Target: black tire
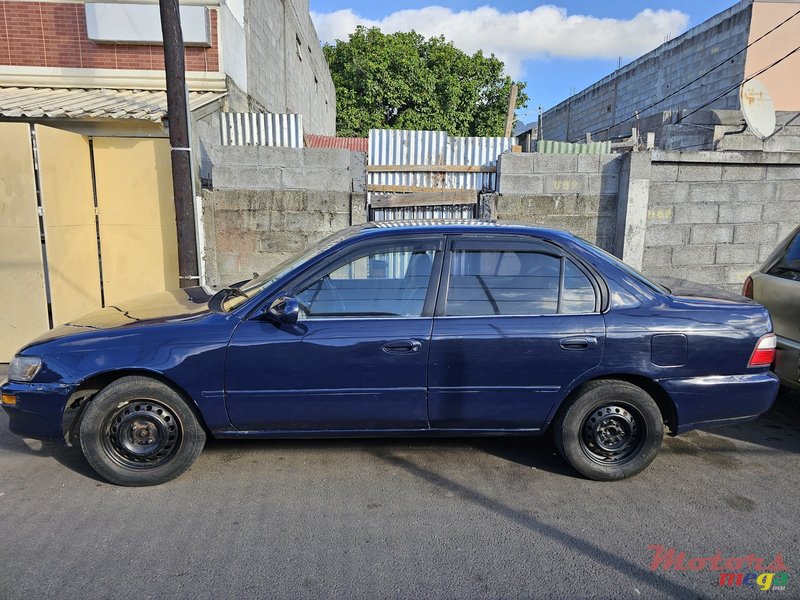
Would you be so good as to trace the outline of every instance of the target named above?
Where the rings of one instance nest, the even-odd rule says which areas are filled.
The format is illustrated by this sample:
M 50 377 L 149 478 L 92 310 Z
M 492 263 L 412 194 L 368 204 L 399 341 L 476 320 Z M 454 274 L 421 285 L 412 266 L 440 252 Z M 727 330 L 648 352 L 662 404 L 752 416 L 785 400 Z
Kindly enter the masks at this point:
M 555 442 L 559 452 L 575 469 L 588 478 L 600 481 L 608 481 L 624 479 L 637 474 L 643 470 L 653 461 L 662 443 L 664 428 L 661 412 L 652 397 L 639 387 L 628 382 L 616 380 L 598 380 L 582 385 L 561 409 L 553 425 Z
M 88 462 L 103 478 L 115 484 L 127 486 L 145 486 L 161 484 L 176 478 L 190 468 L 202 450 L 206 439 L 205 433 L 193 411 L 176 391 L 157 380 L 140 376 L 129 376 L 118 379 L 99 392 L 86 408 L 80 425 L 79 436 L 81 448 Z

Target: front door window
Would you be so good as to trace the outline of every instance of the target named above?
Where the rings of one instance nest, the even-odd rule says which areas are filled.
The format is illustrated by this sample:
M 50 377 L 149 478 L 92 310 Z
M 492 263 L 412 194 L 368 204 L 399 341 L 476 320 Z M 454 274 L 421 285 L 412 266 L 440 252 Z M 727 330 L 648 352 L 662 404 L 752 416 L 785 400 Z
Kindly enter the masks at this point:
M 305 320 L 351 317 L 398 318 L 421 316 L 430 282 L 436 242 L 374 247 L 360 252 L 301 286 L 295 294 L 301 305 L 301 318 Z

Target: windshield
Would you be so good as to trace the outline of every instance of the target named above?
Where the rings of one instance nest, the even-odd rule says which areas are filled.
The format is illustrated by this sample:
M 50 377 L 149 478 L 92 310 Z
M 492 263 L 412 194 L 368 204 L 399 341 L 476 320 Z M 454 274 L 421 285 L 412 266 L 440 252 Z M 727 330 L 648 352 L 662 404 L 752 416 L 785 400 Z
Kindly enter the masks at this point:
M 323 239 L 316 244 L 281 263 L 265 273 L 236 287 L 239 293 L 230 296 L 222 304 L 223 309 L 228 312 L 252 298 L 281 278 L 307 261 L 329 249 L 339 242 L 353 234 L 353 228 L 349 228 L 331 235 Z M 226 291 L 221 289 L 221 293 Z

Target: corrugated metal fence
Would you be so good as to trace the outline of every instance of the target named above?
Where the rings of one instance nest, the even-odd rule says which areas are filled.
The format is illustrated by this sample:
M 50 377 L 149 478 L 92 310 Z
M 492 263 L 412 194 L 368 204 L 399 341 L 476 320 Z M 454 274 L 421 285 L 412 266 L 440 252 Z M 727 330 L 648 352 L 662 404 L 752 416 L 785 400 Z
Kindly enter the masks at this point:
M 246 113 L 220 112 L 221 144 L 226 145 L 242 146 L 248 145 L 273 146 L 299 148 L 303 147 L 303 131 L 302 114 Z
M 536 151 L 540 153 L 557 154 L 607 154 L 611 153 L 611 141 L 580 143 L 572 143 L 559 141 L 543 140 L 537 140 Z
M 478 192 L 495 190 L 497 181 L 496 166 L 498 155 L 511 149 L 516 139 L 500 137 L 452 137 L 441 131 L 383 130 L 374 129 L 369 131 L 368 184 L 371 220 L 473 218 L 477 215 Z M 396 203 L 404 206 L 387 206 L 385 200 L 388 194 L 416 194 L 414 201 Z

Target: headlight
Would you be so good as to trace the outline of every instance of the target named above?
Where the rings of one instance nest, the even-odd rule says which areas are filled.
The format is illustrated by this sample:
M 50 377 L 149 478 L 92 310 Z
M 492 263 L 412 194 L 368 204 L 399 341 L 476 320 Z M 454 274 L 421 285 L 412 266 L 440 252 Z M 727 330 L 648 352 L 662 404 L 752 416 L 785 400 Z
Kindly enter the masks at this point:
M 8 378 L 10 381 L 25 382 L 31 381 L 39 371 L 42 365 L 42 361 L 39 357 L 27 356 L 15 356 L 10 363 L 8 373 Z

